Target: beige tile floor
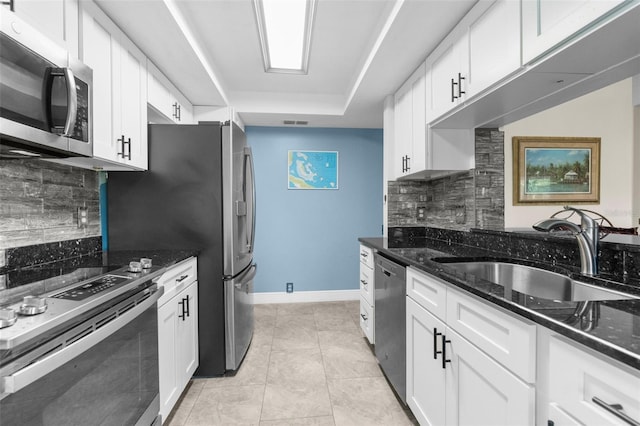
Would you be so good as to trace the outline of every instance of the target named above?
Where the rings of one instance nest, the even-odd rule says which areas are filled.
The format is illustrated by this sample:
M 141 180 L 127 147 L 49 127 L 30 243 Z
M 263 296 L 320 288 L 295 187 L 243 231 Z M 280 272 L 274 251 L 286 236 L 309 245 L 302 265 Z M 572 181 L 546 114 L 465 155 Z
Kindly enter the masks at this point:
M 359 327 L 359 306 L 357 301 L 340 302 L 255 305 L 255 331 L 250 348 L 236 376 L 193 380 L 164 424 L 174 426 L 219 425 L 223 424 L 266 425 L 407 425 L 418 424 L 410 412 L 398 401 L 382 373 L 370 348 Z

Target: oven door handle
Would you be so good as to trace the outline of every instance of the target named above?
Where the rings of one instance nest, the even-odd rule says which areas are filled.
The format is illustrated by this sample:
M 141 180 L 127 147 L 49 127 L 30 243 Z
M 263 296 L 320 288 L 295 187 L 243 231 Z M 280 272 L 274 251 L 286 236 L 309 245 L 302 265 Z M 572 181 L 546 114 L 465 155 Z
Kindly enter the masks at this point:
M 164 288 L 161 287 L 152 292 L 150 296 L 131 309 L 123 313 L 117 318 L 93 332 L 57 352 L 54 353 L 33 363 L 9 376 L 2 377 L 2 389 L 0 389 L 0 395 L 9 394 L 17 392 L 71 360 L 110 336 L 130 322 L 149 308 L 153 306 L 164 292 Z

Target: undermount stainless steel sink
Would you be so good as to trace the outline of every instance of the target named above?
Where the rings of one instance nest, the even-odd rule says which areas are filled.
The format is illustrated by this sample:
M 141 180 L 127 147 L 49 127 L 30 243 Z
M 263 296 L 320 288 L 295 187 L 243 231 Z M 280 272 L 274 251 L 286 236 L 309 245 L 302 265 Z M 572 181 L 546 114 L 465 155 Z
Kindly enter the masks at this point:
M 505 288 L 505 296 L 508 297 L 511 291 L 516 291 L 527 295 L 545 299 L 565 301 L 583 301 L 635 299 L 639 297 L 577 281 L 561 274 L 538 268 L 524 265 L 495 261 L 465 261 L 457 262 L 449 258 L 445 259 L 434 259 L 436 261 L 442 263 L 460 272 L 473 275 L 477 278 L 501 285 Z

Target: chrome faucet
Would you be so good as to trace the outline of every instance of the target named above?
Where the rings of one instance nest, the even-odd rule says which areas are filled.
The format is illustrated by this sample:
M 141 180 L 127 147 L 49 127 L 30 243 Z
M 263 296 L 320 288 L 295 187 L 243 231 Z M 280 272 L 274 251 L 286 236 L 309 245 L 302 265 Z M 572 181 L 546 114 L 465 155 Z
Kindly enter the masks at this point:
M 579 226 L 566 220 L 553 218 L 543 220 L 533 225 L 533 229 L 544 232 L 548 232 L 556 228 L 563 227 L 570 229 L 577 240 L 579 245 L 581 262 L 581 273 L 585 275 L 594 276 L 598 274 L 598 257 L 599 235 L 599 225 L 595 220 L 580 210 L 569 206 L 564 206 L 564 210 L 576 212 L 582 220 Z

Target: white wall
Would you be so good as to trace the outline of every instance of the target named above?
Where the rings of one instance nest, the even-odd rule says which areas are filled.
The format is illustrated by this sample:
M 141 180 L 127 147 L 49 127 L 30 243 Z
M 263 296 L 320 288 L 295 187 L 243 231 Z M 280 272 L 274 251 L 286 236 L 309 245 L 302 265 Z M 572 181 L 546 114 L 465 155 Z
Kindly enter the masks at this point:
M 505 228 L 530 228 L 532 224 L 562 209 L 562 205 L 534 206 L 513 206 L 512 136 L 523 136 L 601 137 L 601 173 L 600 204 L 595 205 L 581 204 L 577 206 L 596 211 L 610 219 L 614 226 L 623 227 L 637 226 L 637 220 L 633 214 L 633 199 L 640 189 L 634 188 L 634 111 L 632 97 L 632 79 L 630 78 L 574 100 L 510 124 L 503 127 L 505 138 Z

